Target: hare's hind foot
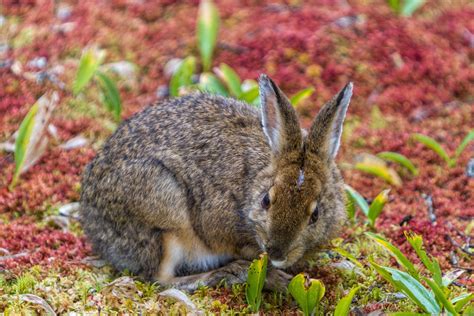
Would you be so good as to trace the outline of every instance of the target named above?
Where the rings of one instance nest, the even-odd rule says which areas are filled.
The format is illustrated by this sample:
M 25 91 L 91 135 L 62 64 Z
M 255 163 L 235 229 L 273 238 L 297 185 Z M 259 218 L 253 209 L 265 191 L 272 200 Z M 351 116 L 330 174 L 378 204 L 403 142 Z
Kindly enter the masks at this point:
M 195 292 L 200 286 L 213 287 L 217 286 L 223 282 L 228 286 L 244 283 L 247 281 L 248 269 L 251 262 L 246 260 L 237 260 L 217 269 L 202 273 L 185 276 L 174 277 L 163 283 L 162 284 L 190 292 Z M 283 271 L 269 266 L 267 272 L 267 277 L 265 281 L 265 290 L 284 291 L 286 289 L 292 276 Z

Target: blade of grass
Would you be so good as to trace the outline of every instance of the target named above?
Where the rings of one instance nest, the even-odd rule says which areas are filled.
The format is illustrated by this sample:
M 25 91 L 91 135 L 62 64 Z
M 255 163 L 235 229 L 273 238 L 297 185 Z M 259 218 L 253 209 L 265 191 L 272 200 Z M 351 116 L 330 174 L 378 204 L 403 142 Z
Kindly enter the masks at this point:
M 205 72 L 210 70 L 212 62 L 212 58 L 216 43 L 219 30 L 220 20 L 219 14 L 218 10 L 213 1 L 209 0 L 201 0 L 199 7 L 198 15 L 197 32 L 198 46 L 201 56 L 203 69 Z
M 415 303 L 425 311 L 432 314 L 437 315 L 441 312 L 441 308 L 436 301 L 431 292 L 424 288 L 422 284 L 410 275 L 402 271 L 388 267 L 380 266 L 373 261 L 369 260 L 370 263 L 378 273 L 394 286 L 405 294 Z
M 299 104 L 303 101 L 308 98 L 313 94 L 315 90 L 313 87 L 308 87 L 310 88 L 306 88 L 299 91 L 289 99 L 292 105 L 296 107 Z
M 18 131 L 18 135 L 16 139 L 14 156 L 15 158 L 15 169 L 12 181 L 11 180 L 10 188 L 12 188 L 16 185 L 24 163 L 25 161 L 27 148 L 30 140 L 31 135 L 35 121 L 35 116 L 38 110 L 38 105 L 36 102 L 31 108 L 23 120 Z
M 428 278 L 423 278 L 424 280 L 430 287 L 432 289 L 435 296 L 438 300 L 444 307 L 447 310 L 454 315 L 458 315 L 458 314 L 451 302 L 448 299 L 441 288 L 432 280 Z
M 350 308 L 353 298 L 356 293 L 360 288 L 361 287 L 356 287 L 352 289 L 351 290 L 348 295 L 347 295 L 339 301 L 335 309 L 334 315 L 337 316 L 345 316 L 349 315 Z
M 433 151 L 438 154 L 438 156 L 442 158 L 448 165 L 448 167 L 451 163 L 451 160 L 449 156 L 443 147 L 437 141 L 430 137 L 422 134 L 412 134 L 412 138 L 417 141 L 421 143 L 425 146 Z
M 83 53 L 80 60 L 79 65 L 73 85 L 73 94 L 76 95 L 88 84 L 96 72 L 99 66 L 102 62 L 105 56 L 105 51 L 96 49 L 94 48 L 90 48 Z
M 395 152 L 382 152 L 377 154 L 377 156 L 385 160 L 391 161 L 397 163 L 402 166 L 409 170 L 412 174 L 416 176 L 419 172 L 418 170 L 412 162 L 406 157 L 405 156 Z
M 458 313 L 461 312 L 465 305 L 471 301 L 474 297 L 474 293 L 465 293 L 456 297 L 451 300 L 451 303 L 456 304 L 454 305 L 455 309 Z
M 457 160 L 462 153 L 470 142 L 474 140 L 474 130 L 471 130 L 462 141 L 460 145 L 457 148 L 455 152 L 454 159 L 455 160 Z
M 405 232 L 405 236 L 408 241 L 413 248 L 424 265 L 432 274 L 434 279 L 438 286 L 443 287 L 442 277 L 442 273 L 439 264 L 435 258 L 429 258 L 426 252 L 423 248 L 423 240 L 421 235 L 416 234 L 408 232 Z
M 99 71 L 97 74 L 97 78 L 102 91 L 105 105 L 108 110 L 113 113 L 114 117 L 118 122 L 121 118 L 122 106 L 120 94 L 118 89 L 114 81 L 104 73 Z
M 369 211 L 369 206 L 366 200 L 354 189 L 350 186 L 349 185 L 345 185 L 345 190 L 348 195 L 357 205 L 366 216 L 368 215 Z
M 406 269 L 409 274 L 416 279 L 419 280 L 419 274 L 413 263 L 396 247 L 381 236 L 370 232 L 366 232 L 365 234 L 389 251 L 391 255 L 395 258 L 399 265 Z

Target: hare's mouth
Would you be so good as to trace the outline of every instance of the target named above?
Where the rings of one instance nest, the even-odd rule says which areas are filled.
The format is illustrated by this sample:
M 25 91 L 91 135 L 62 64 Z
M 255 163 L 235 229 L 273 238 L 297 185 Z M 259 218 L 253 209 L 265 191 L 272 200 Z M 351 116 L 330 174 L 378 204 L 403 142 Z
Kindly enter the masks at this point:
M 271 260 L 272 265 L 277 268 L 286 268 L 290 265 L 287 259 L 283 260 Z

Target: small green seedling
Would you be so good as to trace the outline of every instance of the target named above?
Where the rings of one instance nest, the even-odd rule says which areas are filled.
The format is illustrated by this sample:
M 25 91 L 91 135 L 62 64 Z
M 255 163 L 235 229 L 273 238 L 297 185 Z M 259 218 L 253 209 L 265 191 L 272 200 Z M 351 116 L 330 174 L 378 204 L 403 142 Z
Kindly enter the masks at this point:
M 268 257 L 266 253 L 260 255 L 259 259 L 255 259 L 250 266 L 248 271 L 248 275 L 246 289 L 246 299 L 249 306 L 252 312 L 258 312 L 262 301 L 262 292 L 266 277 L 267 269 Z
M 428 136 L 421 134 L 413 134 L 411 138 L 421 143 L 428 148 L 435 152 L 441 158 L 447 163 L 448 167 L 453 167 L 457 165 L 457 161 L 462 153 L 466 148 L 470 142 L 474 140 L 474 130 L 471 130 L 465 137 L 455 151 L 454 155 L 451 158 L 441 144 L 434 139 Z
M 386 162 L 383 159 L 373 155 L 365 153 L 357 156 L 357 160 L 354 166 L 355 169 L 375 176 L 380 178 L 392 185 L 399 187 L 402 185 L 402 181 L 400 177 L 396 171 L 388 166 Z
M 416 177 L 419 173 L 418 169 L 415 166 L 407 157 L 399 153 L 386 151 L 387 152 L 381 152 L 377 154 L 378 157 L 388 161 L 394 162 L 402 166 L 408 170 Z
M 391 9 L 398 14 L 404 16 L 408 17 L 413 15 L 414 12 L 420 8 L 422 7 L 425 2 L 425 0 L 386 0 Z
M 320 310 L 320 301 L 325 293 L 325 289 L 324 285 L 321 281 L 314 279 L 309 278 L 309 276 L 303 273 L 300 273 L 293 278 L 290 283 L 288 287 L 289 292 L 296 301 L 305 316 L 314 315 L 318 315 Z
M 205 71 L 209 71 L 211 67 L 213 54 L 216 45 L 220 22 L 220 18 L 218 10 L 214 3 L 210 0 L 201 0 L 199 7 L 197 23 L 197 34 L 198 46 L 201 57 L 203 69 Z
M 313 87 L 308 87 L 310 88 L 306 88 L 299 91 L 290 98 L 290 101 L 293 106 L 296 107 L 302 102 L 308 98 L 313 94 L 315 90 Z
M 212 68 L 214 54 L 218 37 L 220 22 L 220 17 L 218 9 L 212 0 L 201 0 L 199 7 L 197 21 L 197 45 L 201 56 L 200 63 L 203 73 L 196 73 L 199 67 L 198 62 L 195 57 L 189 56 L 183 59 L 176 68 L 171 77 L 169 85 L 169 94 L 174 97 L 182 95 L 194 90 L 225 96 L 230 96 L 256 106 L 259 105 L 259 94 L 258 83 L 254 80 L 242 80 L 234 69 L 223 62 L 217 67 Z M 314 88 L 308 88 L 300 91 L 291 98 L 292 103 L 295 107 L 301 102 L 310 96 L 314 92 Z
M 29 169 L 43 154 L 47 147 L 48 141 L 48 137 L 47 132 L 49 123 L 51 116 L 59 101 L 59 95 L 55 92 L 53 93 L 47 93 L 38 99 L 38 100 L 30 109 L 20 125 L 15 143 L 14 158 L 15 156 L 15 168 L 12 180 L 8 188 L 12 190 L 18 182 L 20 174 Z
M 451 292 L 447 287 L 463 273 L 446 274 L 443 278 L 438 261 L 433 257 L 429 258 L 423 247 L 423 241 L 420 235 L 409 233 L 405 234 L 407 239 L 414 249 L 424 266 L 432 274 L 429 278 L 421 275 L 421 271 L 415 267 L 399 249 L 382 237 L 371 233 L 365 233 L 369 236 L 389 251 L 389 252 L 406 271 L 406 272 L 393 268 L 381 266 L 375 263 L 373 259 L 369 259 L 370 264 L 379 274 L 396 288 L 402 292 L 423 310 L 427 313 L 439 315 L 443 310 L 448 315 L 459 315 L 470 301 L 474 298 L 474 293 L 465 293 L 451 299 Z M 423 281 L 428 285 L 429 290 L 420 282 Z
M 388 196 L 390 189 L 385 190 L 379 193 L 375 198 L 370 205 L 367 202 L 357 191 L 346 184 L 345 188 L 348 200 L 347 211 L 350 219 L 354 219 L 355 215 L 356 206 L 358 206 L 361 210 L 367 217 L 368 221 L 370 227 L 374 228 L 376 220 L 383 210 L 384 206 L 388 201 Z
M 335 309 L 334 316 L 348 316 L 350 311 L 350 306 L 352 302 L 353 298 L 356 293 L 360 288 L 361 287 L 354 287 L 348 294 L 339 301 Z
M 78 95 L 94 78 L 98 82 L 102 95 L 103 102 L 109 112 L 113 113 L 115 119 L 120 120 L 122 109 L 122 104 L 120 94 L 115 82 L 107 75 L 99 70 L 99 67 L 102 63 L 105 57 L 105 51 L 89 48 L 91 49 L 86 50 L 81 57 L 72 90 L 74 95 Z

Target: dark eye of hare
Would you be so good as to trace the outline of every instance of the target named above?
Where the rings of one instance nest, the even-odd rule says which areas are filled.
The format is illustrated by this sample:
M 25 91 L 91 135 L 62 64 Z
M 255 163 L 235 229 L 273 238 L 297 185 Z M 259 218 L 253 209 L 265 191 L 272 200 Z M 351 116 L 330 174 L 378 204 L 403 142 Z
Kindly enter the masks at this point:
M 267 192 L 261 201 L 261 207 L 264 209 L 268 209 L 270 206 L 270 198 L 268 193 Z
M 309 225 L 311 225 L 315 223 L 318 219 L 319 215 L 319 204 L 317 204 L 314 208 L 311 215 L 309 222 Z

